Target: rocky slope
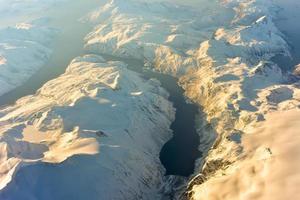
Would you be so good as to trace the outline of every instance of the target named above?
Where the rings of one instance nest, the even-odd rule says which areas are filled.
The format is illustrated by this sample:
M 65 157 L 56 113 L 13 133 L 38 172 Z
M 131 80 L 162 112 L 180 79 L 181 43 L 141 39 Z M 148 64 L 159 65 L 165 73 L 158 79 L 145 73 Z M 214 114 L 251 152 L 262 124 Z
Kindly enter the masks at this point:
M 97 55 L 88 55 L 74 59 L 63 75 L 47 83 L 34 95 L 25 97 L 17 101 L 15 105 L 0 109 L 0 151 L 1 169 L 0 184 L 1 190 L 0 199 L 127 199 L 152 199 L 157 197 L 164 172 L 159 160 L 159 152 L 163 144 L 167 141 L 171 134 L 169 127 L 174 117 L 174 111 L 171 103 L 167 100 L 168 95 L 156 80 L 144 80 L 138 74 L 128 70 L 124 63 L 107 61 Z

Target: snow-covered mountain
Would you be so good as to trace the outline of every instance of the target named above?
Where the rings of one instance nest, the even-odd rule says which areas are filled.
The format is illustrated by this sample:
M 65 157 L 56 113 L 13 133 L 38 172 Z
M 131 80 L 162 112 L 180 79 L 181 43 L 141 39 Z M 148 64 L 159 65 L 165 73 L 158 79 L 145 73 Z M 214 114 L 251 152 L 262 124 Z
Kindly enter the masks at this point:
M 33 95 L 21 98 L 16 104 L 0 108 L 0 199 L 159 199 L 163 196 L 161 188 L 168 188 L 170 182 L 163 182 L 164 169 L 159 161 L 159 151 L 171 135 L 170 125 L 174 119 L 175 111 L 168 99 L 168 93 L 162 88 L 157 80 L 146 80 L 139 74 L 128 69 L 126 62 L 131 59 L 143 61 L 146 67 L 177 77 L 180 85 L 184 88 L 187 99 L 200 107 L 205 115 L 201 127 L 197 127 L 201 139 L 199 149 L 204 154 L 197 163 L 195 172 L 183 189 L 172 195 L 176 199 L 279 199 L 297 199 L 297 187 L 299 183 L 299 145 L 298 134 L 300 115 L 299 67 L 292 73 L 286 73 L 270 59 L 279 54 L 290 56 L 290 48 L 285 39 L 274 23 L 278 8 L 272 0 L 200 0 L 201 7 L 177 4 L 165 1 L 112 0 L 87 15 L 84 19 L 95 27 L 85 38 L 85 49 L 91 54 L 74 58 L 64 74 L 48 82 Z M 16 28 L 0 30 L 0 82 L 9 89 L 16 86 L 30 76 L 37 66 L 19 59 L 41 62 L 45 62 L 48 50 L 43 39 L 48 30 L 36 31 L 35 26 L 20 23 Z M 22 67 L 14 69 L 25 78 L 16 79 L 6 71 L 15 67 Z M 34 40 L 26 50 L 14 47 L 28 45 L 28 40 Z M 114 62 L 103 58 L 101 54 L 114 56 Z M 20 81 L 9 86 L 10 81 Z M 24 51 L 26 56 L 18 57 Z
M 0 194 L 1 199 L 93 199 L 126 199 L 153 198 L 157 195 L 164 172 L 159 160 L 159 151 L 171 134 L 169 127 L 174 117 L 173 107 L 167 99 L 168 95 L 156 80 L 145 81 L 137 73 L 127 70 L 125 64 L 120 62 L 109 62 L 98 56 L 87 55 L 74 59 L 63 75 L 45 84 L 35 95 L 22 98 L 15 105 L 1 109 L 0 114 L 0 124 L 1 168 L 0 185 L 2 190 Z M 51 195 L 39 191 L 46 184 L 52 184 L 47 186 L 49 191 L 63 191 Z M 64 164 L 57 165 L 58 169 L 54 170 L 50 163 L 60 163 Z M 86 154 L 91 156 L 78 156 Z
M 298 113 L 300 96 L 298 84 L 289 83 L 290 77 L 282 72 L 278 66 L 269 59 L 278 54 L 289 55 L 289 48 L 282 35 L 273 22 L 277 8 L 271 1 L 260 0 L 246 1 L 205 1 L 201 10 L 162 3 L 151 3 L 131 1 L 126 2 L 114 0 L 89 16 L 91 21 L 97 25 L 94 31 L 86 37 L 86 47 L 92 52 L 110 54 L 121 57 L 128 57 L 142 59 L 148 65 L 161 72 L 172 74 L 180 78 L 180 83 L 186 92 L 186 96 L 196 103 L 203 107 L 210 129 L 201 129 L 202 138 L 213 138 L 212 134 L 216 133 L 217 138 L 204 161 L 199 160 L 198 175 L 192 179 L 185 195 L 197 199 L 251 199 L 255 194 L 258 199 L 266 199 L 266 195 L 278 187 L 282 187 L 285 192 L 292 195 L 292 189 L 283 186 L 286 177 L 280 177 L 283 181 L 265 188 L 260 187 L 261 182 L 250 182 L 252 175 L 263 179 L 262 175 L 255 170 L 259 166 L 269 166 L 269 159 L 277 159 L 282 162 L 284 155 L 281 151 L 276 152 L 280 145 L 281 137 L 271 145 L 267 140 L 262 138 L 259 146 L 253 146 L 247 149 L 247 145 L 244 141 L 249 133 L 255 131 L 260 122 L 267 120 L 264 124 L 272 124 L 268 116 L 288 110 Z M 237 172 L 244 169 L 250 161 L 255 172 L 245 172 L 242 176 L 248 176 L 248 185 L 239 190 L 238 186 L 220 193 L 216 182 L 221 182 L 225 179 L 231 180 Z M 273 162 L 269 168 L 279 171 L 283 169 L 276 168 Z M 202 150 L 209 149 L 206 143 L 199 147 Z M 227 195 L 227 191 L 232 192 L 236 189 L 236 194 Z M 292 154 L 293 159 L 299 160 L 297 154 Z M 268 171 L 264 174 L 271 177 L 272 171 Z M 283 163 L 287 168 L 291 167 L 287 163 Z M 268 184 L 268 177 L 263 184 Z M 293 120 L 297 120 L 295 113 Z M 287 145 L 286 149 L 293 148 Z M 254 157 L 252 152 L 257 152 Z

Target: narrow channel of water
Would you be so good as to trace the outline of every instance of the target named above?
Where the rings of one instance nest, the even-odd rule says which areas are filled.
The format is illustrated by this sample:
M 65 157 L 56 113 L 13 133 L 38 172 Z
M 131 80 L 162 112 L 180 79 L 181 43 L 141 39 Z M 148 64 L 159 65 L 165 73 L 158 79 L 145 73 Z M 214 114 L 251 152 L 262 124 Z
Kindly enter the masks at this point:
M 166 175 L 174 175 L 187 176 L 191 175 L 194 171 L 195 163 L 196 159 L 202 156 L 202 153 L 198 151 L 200 140 L 198 133 L 196 131 L 196 126 L 195 122 L 197 113 L 199 109 L 196 105 L 187 103 L 184 95 L 184 91 L 177 83 L 177 79 L 166 75 L 156 74 L 155 78 L 159 79 L 162 85 L 170 94 L 169 100 L 173 103 L 173 105 L 176 109 L 176 115 L 175 120 L 170 127 L 173 131 L 173 138 L 164 145 L 160 153 L 160 159 L 162 163 L 166 169 Z
M 199 112 L 199 107 L 193 104 L 187 102 L 184 95 L 184 91 L 178 84 L 178 80 L 172 76 L 163 74 L 149 70 L 145 70 L 144 74 L 148 78 L 154 78 L 158 79 L 161 83 L 162 87 L 166 89 L 170 93 L 169 99 L 173 104 L 176 110 L 175 121 L 174 120 L 170 127 L 173 131 L 173 135 L 172 139 L 165 144 L 161 150 L 160 155 L 160 159 L 166 170 L 166 175 L 170 175 L 189 176 L 194 172 L 195 162 L 202 154 L 198 149 L 200 142 L 200 138 L 196 130 L 196 117 Z

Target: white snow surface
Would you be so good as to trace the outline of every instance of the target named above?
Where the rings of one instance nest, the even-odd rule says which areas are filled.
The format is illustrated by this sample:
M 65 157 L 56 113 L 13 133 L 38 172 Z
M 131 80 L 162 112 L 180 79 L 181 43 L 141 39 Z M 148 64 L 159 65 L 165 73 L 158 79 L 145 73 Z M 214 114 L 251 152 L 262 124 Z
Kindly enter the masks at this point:
M 1 84 L 0 92 L 0 96 L 10 91 L 19 86 L 25 82 L 39 69 L 44 65 L 49 58 L 52 52 L 51 47 L 52 40 L 54 39 L 57 30 L 48 27 L 42 24 L 47 20 L 41 19 L 31 23 L 21 23 L 17 24 L 13 27 L 9 27 L 0 29 L 0 86 Z
M 17 101 L 15 105 L 0 109 L 0 153 L 1 167 L 0 186 L 2 190 L 0 194 L 0 199 L 138 199 L 142 198 L 147 199 L 155 198 L 159 193 L 159 188 L 164 172 L 159 160 L 159 153 L 162 146 L 169 138 L 171 134 L 169 127 L 174 117 L 174 111 L 171 103 L 167 100 L 168 94 L 156 80 L 144 80 L 138 74 L 127 69 L 125 63 L 106 61 L 101 57 L 93 55 L 88 55 L 74 59 L 63 75 L 47 83 L 34 95 L 25 97 Z M 56 165 L 50 165 L 45 163 L 63 163 Z M 47 192 L 42 192 L 44 186 Z

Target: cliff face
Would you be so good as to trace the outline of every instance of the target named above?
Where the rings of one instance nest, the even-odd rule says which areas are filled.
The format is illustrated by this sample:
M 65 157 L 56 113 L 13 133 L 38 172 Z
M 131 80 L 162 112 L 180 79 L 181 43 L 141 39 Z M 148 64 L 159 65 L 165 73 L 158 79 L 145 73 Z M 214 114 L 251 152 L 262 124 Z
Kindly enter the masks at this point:
M 290 77 L 282 72 L 278 66 L 269 59 L 278 54 L 289 55 L 289 47 L 272 21 L 278 8 L 270 1 L 255 0 L 249 1 L 233 1 L 216 1 L 204 2 L 201 10 L 193 9 L 189 7 L 179 7 L 162 3 L 156 4 L 130 1 L 125 3 L 121 1 L 112 1 L 102 8 L 90 15 L 89 19 L 97 25 L 93 32 L 86 37 L 86 48 L 93 52 L 103 53 L 122 57 L 142 59 L 150 66 L 161 72 L 171 74 L 178 77 L 187 97 L 201 106 L 206 114 L 206 119 L 209 123 L 200 132 L 206 137 L 210 134 L 210 140 L 204 142 L 199 148 L 207 151 L 214 142 L 213 146 L 209 151 L 204 161 L 200 159 L 196 177 L 192 179 L 187 190 L 186 195 L 192 198 L 206 197 L 210 199 L 217 198 L 224 198 L 224 196 L 216 194 L 205 194 L 206 187 L 204 183 L 224 178 L 238 170 L 239 163 L 248 160 L 250 154 L 243 142 L 248 133 L 253 131 L 260 122 L 266 120 L 269 113 L 297 110 L 299 103 L 299 89 L 297 85 L 289 82 Z M 272 150 L 262 144 L 250 151 L 258 151 L 258 155 L 268 154 Z M 214 137 L 213 132 L 217 135 L 216 141 L 212 141 Z M 258 163 L 262 161 L 254 159 L 252 163 Z M 255 192 L 249 191 L 250 198 Z

